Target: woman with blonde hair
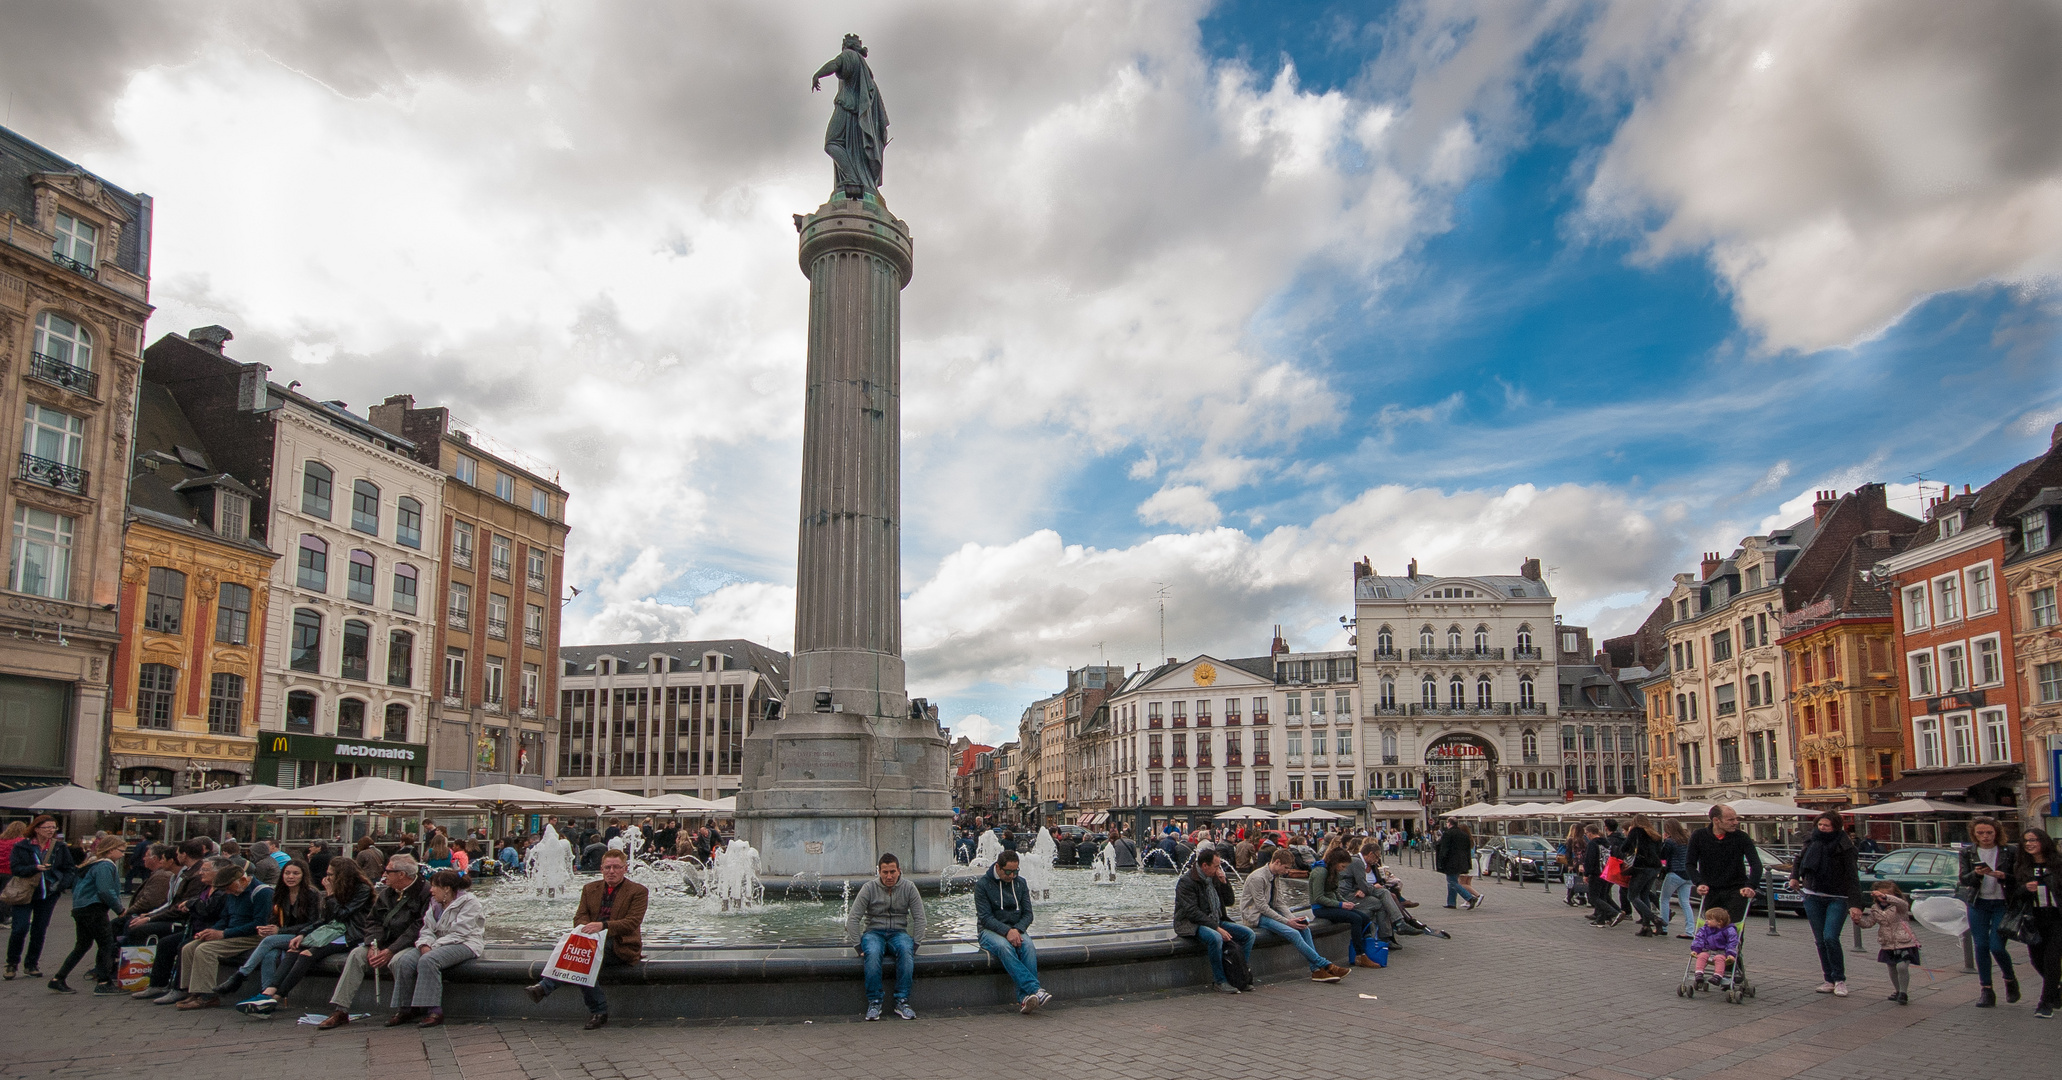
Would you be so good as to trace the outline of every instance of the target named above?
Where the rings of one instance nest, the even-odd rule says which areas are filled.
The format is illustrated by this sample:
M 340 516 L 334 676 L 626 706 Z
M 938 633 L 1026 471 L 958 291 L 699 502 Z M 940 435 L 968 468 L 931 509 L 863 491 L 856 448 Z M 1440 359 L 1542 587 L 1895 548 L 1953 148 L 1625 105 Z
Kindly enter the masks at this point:
M 123 992 L 114 977 L 119 954 L 112 923 L 123 915 L 120 897 L 120 880 L 115 859 L 128 845 L 120 836 L 104 836 L 97 840 L 79 870 L 73 889 L 73 915 L 76 932 L 75 944 L 48 984 L 50 990 L 61 993 L 76 993 L 65 981 L 89 948 L 97 948 L 93 970 L 96 984 L 94 994 L 107 995 Z

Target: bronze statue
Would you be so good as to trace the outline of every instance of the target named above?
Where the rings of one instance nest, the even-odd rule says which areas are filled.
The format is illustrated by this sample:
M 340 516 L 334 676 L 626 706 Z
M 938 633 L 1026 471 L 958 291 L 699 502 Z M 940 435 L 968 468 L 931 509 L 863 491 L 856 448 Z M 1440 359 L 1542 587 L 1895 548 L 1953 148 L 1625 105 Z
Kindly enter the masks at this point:
M 825 150 L 835 163 L 834 190 L 853 200 L 870 195 L 878 199 L 883 176 L 883 149 L 887 139 L 888 118 L 867 59 L 867 51 L 856 34 L 845 35 L 840 54 L 822 66 L 812 78 L 812 91 L 819 91 L 821 78 L 834 75 L 839 83 L 833 114 L 826 133 Z

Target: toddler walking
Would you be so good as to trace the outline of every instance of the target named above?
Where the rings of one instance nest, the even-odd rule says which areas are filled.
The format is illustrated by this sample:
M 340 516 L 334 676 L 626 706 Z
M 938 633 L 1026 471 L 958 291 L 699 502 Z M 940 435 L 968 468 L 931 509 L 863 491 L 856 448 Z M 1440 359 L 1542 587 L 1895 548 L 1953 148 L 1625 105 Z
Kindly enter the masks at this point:
M 1721 984 L 1725 981 L 1729 965 L 1736 961 L 1740 945 L 1739 931 L 1732 924 L 1730 912 L 1722 906 L 1707 905 L 1703 924 L 1694 935 L 1691 945 L 1693 955 L 1696 987 L 1700 989 L 1707 985 L 1706 971 L 1708 963 L 1713 965 L 1712 981 Z
M 1875 883 L 1871 892 L 1872 903 L 1868 908 L 1854 907 L 1853 916 L 1857 927 L 1876 927 L 1879 947 L 1878 960 L 1888 967 L 1893 989 L 1888 999 L 1902 1005 L 1908 1004 L 1909 973 L 1911 966 L 1921 963 L 1919 941 L 1909 923 L 1910 903 L 1895 882 L 1886 880 Z

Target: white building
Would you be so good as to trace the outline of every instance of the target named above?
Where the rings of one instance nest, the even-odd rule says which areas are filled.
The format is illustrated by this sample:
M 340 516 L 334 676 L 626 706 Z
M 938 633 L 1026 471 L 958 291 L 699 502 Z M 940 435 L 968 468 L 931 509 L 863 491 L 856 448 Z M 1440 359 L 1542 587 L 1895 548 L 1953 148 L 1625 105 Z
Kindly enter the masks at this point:
M 1527 559 L 1517 576 L 1444 577 L 1420 573 L 1414 560 L 1404 576 L 1381 576 L 1365 561 L 1355 567 L 1355 610 L 1362 708 L 1361 758 L 1368 788 L 1387 793 L 1430 784 L 1434 812 L 1471 802 L 1549 799 L 1560 794 L 1562 773 L 1557 741 L 1557 689 L 1554 597 L 1541 578 L 1538 559 Z
M 726 640 L 572 646 L 560 648 L 560 724 L 555 789 L 561 791 L 601 788 L 646 795 L 680 793 L 712 800 L 736 795 L 741 785 L 745 736 L 770 703 L 787 697 L 790 656 L 750 641 Z

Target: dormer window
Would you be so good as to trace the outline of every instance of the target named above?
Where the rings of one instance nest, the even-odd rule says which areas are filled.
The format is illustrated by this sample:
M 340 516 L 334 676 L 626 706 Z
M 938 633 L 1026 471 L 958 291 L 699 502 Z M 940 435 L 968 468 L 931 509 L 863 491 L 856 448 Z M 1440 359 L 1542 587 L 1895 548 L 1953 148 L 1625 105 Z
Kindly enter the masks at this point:
M 1762 587 L 1762 571 L 1760 566 L 1758 564 L 1748 566 L 1745 571 L 1745 590 L 1750 591 L 1757 590 Z
M 215 500 L 216 520 L 216 532 L 226 539 L 243 540 L 248 538 L 248 499 L 242 495 L 218 489 Z
M 2023 515 L 2022 522 L 2023 549 L 2029 553 L 2045 550 L 2049 545 L 2049 533 L 2046 509 Z
M 56 214 L 52 258 L 60 264 L 83 273 L 93 274 L 97 265 L 96 256 L 99 230 L 95 226 L 62 212 Z
M 1945 539 L 1951 537 L 1961 532 L 1963 523 L 1961 513 L 1957 512 L 1943 517 L 1940 522 L 1940 538 Z

